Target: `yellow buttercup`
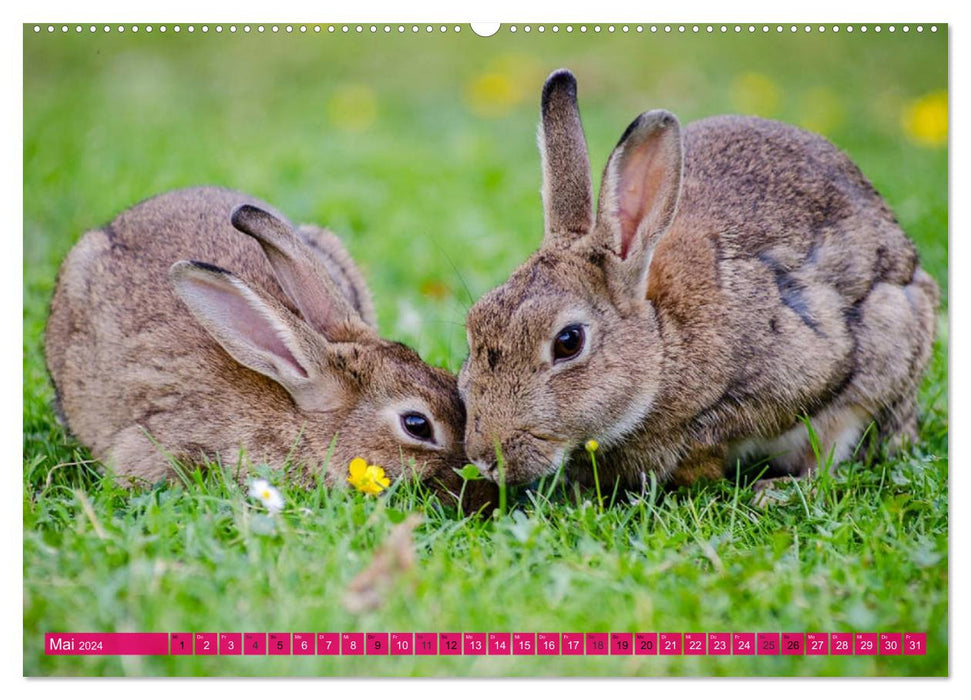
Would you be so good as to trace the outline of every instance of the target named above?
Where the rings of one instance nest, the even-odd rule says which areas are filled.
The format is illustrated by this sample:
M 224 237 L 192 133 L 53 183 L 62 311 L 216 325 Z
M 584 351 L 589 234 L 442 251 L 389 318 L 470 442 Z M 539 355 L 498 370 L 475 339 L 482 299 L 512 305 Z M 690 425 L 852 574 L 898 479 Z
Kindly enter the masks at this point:
M 363 458 L 356 458 L 350 461 L 348 482 L 361 492 L 371 495 L 377 495 L 390 485 L 390 481 L 386 476 L 383 468 L 377 465 L 369 465 Z

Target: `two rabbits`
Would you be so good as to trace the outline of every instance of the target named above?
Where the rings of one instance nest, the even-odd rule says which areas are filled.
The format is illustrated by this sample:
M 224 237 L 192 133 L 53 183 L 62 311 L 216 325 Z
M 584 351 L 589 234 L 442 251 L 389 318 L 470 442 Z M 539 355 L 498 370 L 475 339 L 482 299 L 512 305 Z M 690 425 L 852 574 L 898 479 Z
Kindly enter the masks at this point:
M 567 463 L 573 478 L 590 481 L 582 446 L 591 437 L 602 444 L 600 479 L 636 486 L 648 471 L 676 485 L 721 476 L 739 460 L 767 459 L 775 474 L 806 475 L 817 461 L 800 416 L 809 416 L 822 448 L 837 461 L 849 457 L 871 421 L 891 444 L 916 437 L 916 388 L 931 353 L 939 291 L 885 202 L 853 163 L 824 138 L 777 122 L 734 116 L 713 117 L 682 128 L 674 115 L 660 109 L 642 114 L 625 131 L 606 164 L 596 212 L 588 156 L 577 105 L 576 81 L 568 71 L 557 71 L 546 80 L 541 99 L 544 227 L 543 245 L 502 285 L 476 302 L 466 318 L 470 353 L 458 378 L 427 366 L 409 348 L 378 338 L 368 289 L 336 237 L 312 226 L 295 229 L 269 207 L 236 193 L 210 188 L 173 192 L 144 202 L 81 240 L 64 263 L 48 322 L 46 359 L 71 431 L 122 475 L 153 481 L 169 475 L 169 459 L 186 460 L 245 452 L 253 459 L 295 465 L 294 479 L 308 483 L 333 446 L 329 484 L 355 456 L 374 461 L 398 477 L 408 463 L 446 490 L 458 488 L 454 470 L 471 458 L 490 479 L 524 484 Z M 491 484 L 478 485 L 480 500 L 489 500 Z

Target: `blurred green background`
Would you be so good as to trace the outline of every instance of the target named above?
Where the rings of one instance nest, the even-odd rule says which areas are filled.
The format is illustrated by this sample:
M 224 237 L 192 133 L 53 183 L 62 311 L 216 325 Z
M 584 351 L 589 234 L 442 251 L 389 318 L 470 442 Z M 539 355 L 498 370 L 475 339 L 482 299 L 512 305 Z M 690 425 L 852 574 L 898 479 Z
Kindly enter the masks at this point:
M 94 483 L 59 471 L 53 481 L 64 493 L 51 489 L 51 468 L 85 457 L 54 422 L 42 354 L 43 325 L 59 262 L 80 236 L 141 199 L 175 188 L 209 183 L 242 190 L 273 204 L 295 221 L 324 224 L 342 236 L 373 289 L 382 333 L 415 346 L 428 361 L 457 370 L 465 354 L 464 311 L 479 295 L 501 282 L 541 241 L 542 217 L 536 133 L 541 82 L 552 69 L 568 66 L 578 77 L 581 108 L 594 171 L 599 171 L 622 130 L 641 111 L 664 106 L 685 122 L 723 112 L 756 114 L 805 126 L 826 135 L 855 160 L 891 205 L 942 290 L 941 337 L 921 406 L 935 417 L 923 434 L 926 452 L 947 458 L 947 29 L 904 32 L 790 30 L 701 32 L 601 29 L 509 31 L 481 39 L 463 24 L 460 31 L 393 30 L 301 31 L 221 31 L 137 31 L 47 31 L 24 27 L 24 402 L 25 516 L 25 547 L 25 672 L 145 672 L 139 663 L 37 660 L 32 645 L 45 629 L 82 622 L 79 587 L 46 585 L 56 571 L 114 571 L 110 558 L 72 559 L 76 485 L 93 491 L 94 509 L 105 518 L 125 511 L 117 494 L 100 495 Z M 766 666 L 686 658 L 648 667 L 597 659 L 540 665 L 443 662 L 372 666 L 375 673 L 499 673 L 762 673 L 946 673 L 947 599 L 946 461 L 942 461 L 918 523 L 935 537 L 914 544 L 916 569 L 874 570 L 849 541 L 825 566 L 850 568 L 882 602 L 872 603 L 861 582 L 799 612 L 821 623 L 842 619 L 840 596 L 857 596 L 845 625 L 893 620 L 927 629 L 934 653 L 925 659 L 765 660 Z M 708 623 L 737 609 L 728 587 L 706 606 L 690 598 L 638 605 L 640 612 L 680 630 L 679 620 Z M 482 608 L 483 619 L 496 619 L 489 603 L 529 628 L 556 626 L 556 611 L 545 609 L 541 587 L 531 609 L 451 588 L 441 599 Z M 614 534 L 621 572 L 631 572 L 626 557 L 655 556 L 660 578 L 669 565 L 686 577 L 703 555 L 675 550 L 638 550 L 624 520 Z M 793 545 L 785 533 L 762 552 L 753 529 L 730 569 L 763 566 L 757 588 L 772 589 L 771 573 Z M 592 614 L 603 591 L 630 600 L 592 571 L 583 595 L 574 600 L 573 621 Z M 535 559 L 575 555 L 582 569 L 591 562 L 588 539 L 581 527 Z M 499 530 L 473 549 L 483 557 L 516 550 Z M 296 666 L 227 663 L 218 673 L 291 672 Z M 112 624 L 142 626 L 152 617 L 130 609 Z M 518 588 L 495 571 L 483 574 L 493 586 Z M 160 599 L 180 606 L 181 593 L 163 588 Z M 97 594 L 98 602 L 126 596 L 124 588 Z M 404 616 L 400 623 L 432 626 L 430 618 Z M 76 536 L 100 546 L 79 522 Z M 458 611 L 440 613 L 443 623 L 463 619 Z M 178 672 L 172 664 L 146 667 L 151 672 Z M 450 551 L 467 553 L 454 532 Z M 361 673 L 338 663 L 330 673 Z M 779 599 L 804 594 L 798 583 Z

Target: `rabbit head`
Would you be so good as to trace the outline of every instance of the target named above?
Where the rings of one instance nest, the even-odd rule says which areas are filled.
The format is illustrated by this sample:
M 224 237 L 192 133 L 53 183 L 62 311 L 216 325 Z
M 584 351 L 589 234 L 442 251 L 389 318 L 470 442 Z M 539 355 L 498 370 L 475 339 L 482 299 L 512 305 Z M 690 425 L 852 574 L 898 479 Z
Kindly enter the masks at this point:
M 262 289 L 252 287 L 231 272 L 203 262 L 181 261 L 172 265 L 169 275 L 176 292 L 200 325 L 236 362 L 279 385 L 293 400 L 304 428 L 304 443 L 317 449 L 316 462 L 323 461 L 337 432 L 331 462 L 337 475 L 346 474 L 347 464 L 357 456 L 383 467 L 391 479 L 413 468 L 431 485 L 457 492 L 459 479 L 452 470 L 466 464 L 462 442 L 465 413 L 452 374 L 424 363 L 416 352 L 403 345 L 380 338 L 372 324 L 365 321 L 329 265 L 288 224 L 260 208 L 246 204 L 233 212 L 232 225 L 259 242 L 285 295 L 299 311 L 299 316 Z M 358 297 L 367 292 L 356 273 L 352 276 Z M 370 309 L 369 295 L 363 308 Z
M 659 110 L 641 114 L 625 131 L 606 164 L 596 215 L 594 211 L 590 167 L 577 104 L 576 80 L 565 70 L 554 72 L 545 83 L 541 102 L 542 124 L 539 140 L 542 158 L 545 231 L 541 248 L 513 273 L 508 281 L 479 300 L 467 315 L 469 354 L 458 381 L 468 412 L 465 438 L 468 456 L 492 478 L 496 478 L 499 453 L 505 464 L 505 479 L 512 483 L 526 482 L 552 472 L 590 437 L 608 445 L 640 422 L 650 409 L 663 362 L 656 315 L 646 296 L 647 276 L 653 250 L 674 217 L 680 194 L 683 152 L 679 122 L 672 114 Z

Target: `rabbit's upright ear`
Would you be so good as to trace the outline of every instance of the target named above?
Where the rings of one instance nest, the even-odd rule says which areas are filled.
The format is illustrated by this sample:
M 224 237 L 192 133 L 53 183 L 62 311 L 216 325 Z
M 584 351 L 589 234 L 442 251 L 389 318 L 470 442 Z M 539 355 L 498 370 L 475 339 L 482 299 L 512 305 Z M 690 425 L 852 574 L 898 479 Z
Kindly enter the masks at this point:
M 333 341 L 352 340 L 364 333 L 374 332 L 335 284 L 323 262 L 314 254 L 289 225 L 264 210 L 251 205 L 243 205 L 233 212 L 231 220 L 234 227 L 257 240 L 260 244 L 284 292 L 297 307 L 305 320 L 328 339 Z
M 330 278 L 368 326 L 377 331 L 377 322 L 371 293 L 360 270 L 338 237 L 330 231 L 311 225 L 302 225 L 297 228 L 297 233 L 300 238 L 314 253 L 328 271 Z
M 274 380 L 287 390 L 300 408 L 310 411 L 332 410 L 340 407 L 342 390 L 338 381 L 321 370 L 326 342 L 276 300 L 251 288 L 230 272 L 209 264 L 192 261 L 179 261 L 170 268 L 169 276 L 177 294 L 204 329 L 239 363 Z
M 591 173 L 586 144 L 577 103 L 577 83 L 571 71 L 561 69 L 551 74 L 544 84 L 541 102 L 541 128 L 539 139 L 543 172 L 543 195 L 545 225 L 544 244 L 568 244 L 591 232 L 594 223 Z
M 662 110 L 654 110 L 640 115 L 627 129 L 609 158 L 603 177 L 597 219 L 597 236 L 602 238 L 601 243 L 617 255 L 611 262 L 611 275 L 619 286 L 642 299 L 646 290 L 647 273 L 655 246 L 674 218 L 680 196 L 683 166 L 683 146 L 679 122 L 672 113 Z

